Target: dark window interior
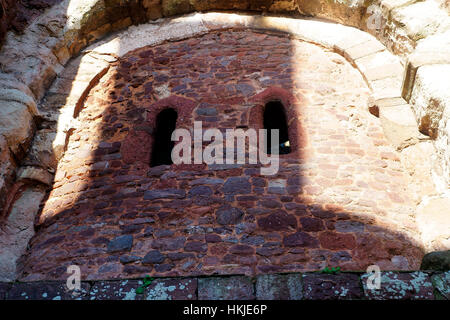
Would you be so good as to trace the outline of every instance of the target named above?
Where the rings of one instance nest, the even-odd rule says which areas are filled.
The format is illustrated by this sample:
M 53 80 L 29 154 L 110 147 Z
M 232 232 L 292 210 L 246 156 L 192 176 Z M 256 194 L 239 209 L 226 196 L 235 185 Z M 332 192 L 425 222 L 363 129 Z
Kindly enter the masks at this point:
M 168 165 L 172 164 L 171 153 L 175 143 L 171 140 L 171 136 L 176 127 L 177 113 L 174 109 L 165 109 L 159 113 L 156 119 L 156 127 L 154 135 L 154 140 L 152 152 L 151 163 L 151 167 L 162 165 Z
M 288 129 L 286 116 L 284 108 L 280 101 L 271 101 L 266 104 L 264 112 L 264 129 L 267 129 L 266 146 L 266 153 L 271 154 L 272 141 L 271 140 L 271 129 L 279 129 L 279 154 L 286 154 L 290 153 L 291 149 L 289 141 Z

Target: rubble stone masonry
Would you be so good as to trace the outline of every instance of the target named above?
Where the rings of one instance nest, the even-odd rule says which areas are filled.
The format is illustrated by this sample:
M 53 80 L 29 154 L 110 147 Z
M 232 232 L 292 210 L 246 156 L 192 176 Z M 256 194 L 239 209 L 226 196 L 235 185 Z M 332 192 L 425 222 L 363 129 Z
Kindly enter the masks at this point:
M 37 234 L 30 243 L 31 249 L 25 260 L 23 280 L 65 279 L 67 265 L 80 265 L 83 279 L 98 279 L 149 275 L 168 276 L 220 274 L 249 274 L 318 270 L 326 266 L 339 266 L 344 270 L 364 270 L 368 265 L 378 264 L 385 269 L 418 269 L 423 252 L 410 235 L 415 233 L 415 225 L 410 215 L 415 205 L 397 153 L 385 139 L 378 119 L 364 110 L 370 92 L 360 74 L 341 56 L 315 45 L 291 39 L 283 35 L 231 30 L 211 33 L 197 38 L 139 49 L 128 54 L 112 65 L 107 73 L 91 91 L 77 112 L 79 126 L 71 133 L 66 151 L 58 166 L 53 187 L 40 215 Z M 156 114 L 169 106 L 178 112 L 177 128 L 193 129 L 193 121 L 203 121 L 203 128 L 261 128 L 264 103 L 276 99 L 283 102 L 289 121 L 289 132 L 294 152 L 282 156 L 278 175 L 261 177 L 258 165 L 180 165 L 149 167 Z

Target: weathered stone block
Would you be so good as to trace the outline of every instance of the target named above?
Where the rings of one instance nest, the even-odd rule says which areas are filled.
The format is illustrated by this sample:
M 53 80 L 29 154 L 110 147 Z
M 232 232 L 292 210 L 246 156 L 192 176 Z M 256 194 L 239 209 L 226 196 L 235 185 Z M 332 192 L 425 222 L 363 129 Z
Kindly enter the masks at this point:
M 197 288 L 199 280 L 191 278 L 177 279 L 155 279 L 146 289 L 144 294 L 145 300 L 197 300 Z
M 443 299 L 450 300 L 450 271 L 446 271 L 448 272 L 433 275 L 431 279 L 436 291 L 436 298 L 439 299 Z
M 112 252 L 127 251 L 131 250 L 133 243 L 133 236 L 129 235 L 122 235 L 124 236 L 119 236 L 113 239 L 108 243 L 107 248 L 108 252 Z
M 11 300 L 83 300 L 88 299 L 90 284 L 83 282 L 81 284 L 81 290 L 77 291 L 76 290 L 72 291 L 68 289 L 65 282 L 58 282 L 37 282 L 17 283 L 9 290 L 8 299 Z
M 447 250 L 450 246 L 450 220 L 448 215 L 450 206 L 450 198 L 446 197 L 434 198 L 428 199 L 426 203 L 422 204 L 418 209 L 416 220 L 418 225 L 418 228 L 421 232 L 421 237 L 423 242 L 429 250 Z M 447 267 L 449 262 L 448 250 L 447 255 L 442 253 L 442 258 L 447 256 Z M 438 256 L 430 256 L 431 260 Z
M 300 274 L 277 275 L 262 275 L 257 277 L 256 284 L 256 300 L 301 300 L 303 297 L 303 290 L 301 280 L 302 275 Z
M 379 113 L 380 121 L 385 135 L 389 142 L 398 149 L 402 149 L 410 145 L 417 143 L 418 141 L 427 139 L 427 137 L 422 135 L 419 131 L 415 116 L 410 105 L 400 105 L 380 108 Z
M 359 281 L 359 276 L 356 274 L 338 274 L 334 275 L 318 274 L 304 274 L 302 280 L 303 280 L 304 294 L 304 299 L 313 300 L 344 300 L 363 299 L 363 293 Z
M 216 211 L 217 222 L 222 225 L 225 225 L 236 224 L 240 222 L 244 214 L 240 209 L 233 207 L 227 206 L 223 206 Z
M 421 266 L 421 270 L 446 271 L 450 270 L 450 250 L 446 250 L 448 251 L 438 251 L 427 253 L 423 258 Z M 427 218 L 427 221 L 430 221 L 430 218 Z
M 147 253 L 144 257 L 142 263 L 145 264 L 158 264 L 162 263 L 165 259 L 166 258 L 165 255 L 161 254 L 162 253 L 156 250 L 155 250 Z
M 430 277 L 427 273 L 420 272 L 406 273 L 382 272 L 381 277 L 381 285 L 380 289 L 369 289 L 367 283 L 369 274 L 364 274 L 361 278 L 364 290 L 364 294 L 366 298 L 376 300 L 386 300 L 390 299 L 399 300 L 430 300 L 434 298 L 433 292 L 433 288 Z
M 140 287 L 144 283 L 140 280 L 122 280 L 120 281 L 99 281 L 94 283 L 89 292 L 89 300 L 141 300 L 145 297 L 142 295 L 136 294 L 136 289 Z
M 177 189 L 165 189 L 163 190 L 150 190 L 145 192 L 144 195 L 144 200 L 169 199 L 182 199 L 186 197 L 186 193 L 185 190 Z
M 253 284 L 251 278 L 239 276 L 231 276 L 233 277 L 221 278 L 217 277 L 205 278 L 198 278 L 198 300 L 251 300 L 255 299 Z

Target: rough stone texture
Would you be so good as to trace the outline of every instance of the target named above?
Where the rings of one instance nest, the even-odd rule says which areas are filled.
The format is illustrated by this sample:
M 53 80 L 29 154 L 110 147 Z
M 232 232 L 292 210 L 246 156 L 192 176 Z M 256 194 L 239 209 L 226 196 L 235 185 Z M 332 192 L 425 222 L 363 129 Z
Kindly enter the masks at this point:
M 38 211 L 41 200 L 45 197 L 45 191 L 41 188 L 35 187 L 33 188 L 27 188 L 20 194 L 12 207 L 6 220 L 2 223 L 0 231 L 0 281 L 10 281 L 15 280 L 20 272 L 17 268 L 17 264 L 18 260 L 26 251 L 28 243 L 34 234 L 34 225 L 35 217 Z
M 442 197 L 438 198 L 430 198 L 423 202 L 419 208 L 417 214 L 417 222 L 421 235 L 423 243 L 426 245 L 428 251 L 443 250 L 450 248 L 450 221 L 449 216 L 450 198 L 446 197 Z
M 410 105 L 398 105 L 400 106 L 381 107 L 379 113 L 380 121 L 387 139 L 398 149 L 402 149 L 408 146 L 416 144 L 421 140 L 425 140 L 427 136 L 422 136 L 418 129 L 418 126 L 413 112 Z
M 136 294 L 136 289 L 143 285 L 143 281 L 139 280 L 124 280 L 122 281 L 103 281 L 97 282 L 90 288 L 89 294 L 87 298 L 90 300 L 142 300 L 143 296 L 142 294 Z
M 247 277 L 243 277 L 233 276 L 234 277 L 220 278 L 198 278 L 198 300 L 251 300 L 255 299 L 253 285 L 251 279 Z
M 431 279 L 436 291 L 435 295 L 437 299 L 443 299 L 450 300 L 450 271 L 441 274 L 437 274 L 433 275 Z
M 356 274 L 348 274 L 336 276 L 335 275 L 313 274 L 307 274 L 302 277 L 305 294 L 303 299 L 312 300 L 348 300 L 363 299 L 363 293 L 360 284 L 359 276 Z
M 408 184 L 410 178 L 400 165 L 398 155 L 385 139 L 379 121 L 365 111 L 368 90 L 360 75 L 337 54 L 322 51 L 319 47 L 285 37 L 252 32 L 235 31 L 220 33 L 214 32 L 200 37 L 141 49 L 129 53 L 111 65 L 80 103 L 76 126 L 69 137 L 66 151 L 58 166 L 53 189 L 40 217 L 40 233 L 32 242 L 25 275 L 26 279 L 47 278 L 52 268 L 52 277 L 58 278 L 57 268 L 43 263 L 37 248 L 49 238 L 69 232 L 84 249 L 84 258 L 92 262 L 83 266 L 83 273 L 93 279 L 106 269 L 108 273 L 141 276 L 148 272 L 155 275 L 230 273 L 257 273 L 319 269 L 335 261 L 333 256 L 336 251 L 348 250 L 349 259 L 335 262 L 348 270 L 360 270 L 376 261 L 393 270 L 401 259 L 401 269 L 417 268 L 423 252 L 409 235 L 392 231 L 393 222 L 416 234 L 413 215 L 415 205 Z M 260 128 L 259 104 L 250 99 L 258 92 L 269 98 L 276 94 L 292 104 L 287 111 L 291 118 L 299 120 L 292 127 L 292 142 L 299 151 L 283 158 L 280 173 L 272 178 L 260 176 L 258 168 L 242 165 L 222 168 L 201 166 L 149 168 L 153 122 L 159 110 L 170 105 L 178 109 L 181 127 L 189 127 L 194 119 L 203 121 L 204 126 L 233 127 L 239 125 Z M 106 252 L 106 243 L 123 234 L 134 235 L 133 248 L 122 255 L 139 257 L 132 263 Z M 67 256 L 58 254 L 58 262 L 72 263 L 81 255 L 68 238 L 57 245 L 68 252 Z M 142 258 L 154 249 L 170 259 L 142 266 Z M 182 250 L 201 255 L 172 260 L 169 255 Z M 169 97 L 160 100 L 156 88 L 168 83 Z M 123 147 L 134 137 L 146 145 L 130 148 Z M 298 99 L 284 97 L 285 91 L 273 87 L 289 88 Z M 246 243 L 249 236 L 257 236 L 264 241 Z M 214 108 L 216 113 L 195 112 L 199 109 Z M 215 42 L 215 50 L 209 49 L 208 43 Z M 157 229 L 168 229 L 163 236 Z M 372 244 L 366 249 L 363 244 L 368 241 Z M 300 255 L 297 246 L 306 249 Z M 186 54 L 192 63 L 185 64 Z M 270 48 L 272 56 L 263 54 Z M 205 62 L 206 53 L 212 58 Z M 145 116 L 145 110 L 154 110 Z M 336 161 L 330 165 L 330 156 Z
M 36 0 L 32 1 L 16 0 L 0 0 L 0 46 L 7 31 L 12 30 L 18 33 L 23 32 L 31 21 L 44 12 L 48 8 L 54 4 L 59 2 L 62 0 Z
M 144 288 L 143 293 L 135 292 L 138 288 L 143 286 L 143 280 L 106 281 L 96 282 L 90 290 L 88 298 L 91 300 L 189 300 L 196 299 L 197 279 L 156 279 L 148 286 Z
M 7 300 L 84 300 L 88 298 L 88 294 L 91 286 L 87 283 L 82 283 L 80 290 L 69 291 L 65 283 L 57 282 L 31 282 L 29 283 L 18 283 L 12 286 L 8 293 Z
M 433 270 L 446 271 L 450 270 L 450 250 L 446 250 L 448 251 L 439 251 L 431 252 L 425 255 L 422 261 L 421 268 L 421 270 Z
M 436 194 L 436 189 L 433 177 L 433 167 L 430 159 L 430 155 L 433 155 L 435 151 L 432 141 L 427 140 L 405 148 L 402 150 L 400 155 L 402 164 L 411 177 L 410 187 L 416 190 L 412 193 L 415 195 L 416 202 L 419 203 L 428 196 L 432 196 Z
M 2 70 L 9 75 L 14 75 L 25 88 L 17 92 L 10 88 L 1 92 L 3 111 L 9 117 L 2 117 L 4 125 L 1 130 L 7 145 L 1 150 L 2 158 L 6 159 L 1 166 L 7 170 L 0 181 L 0 191 L 11 188 L 13 172 L 16 164 L 11 164 L 10 155 L 20 160 L 24 157 L 36 125 L 31 118 L 38 115 L 35 101 L 40 99 L 53 79 L 58 75 L 62 75 L 63 65 L 83 47 L 110 31 L 126 27 L 133 23 L 141 22 L 146 18 L 156 18 L 161 15 L 159 5 L 156 1 L 130 2 L 123 6 L 117 1 L 90 1 L 63 1 L 31 24 L 22 37 L 17 37 L 10 34 L 1 52 Z M 387 51 L 383 51 L 378 42 L 366 34 L 345 27 L 310 21 L 291 21 L 281 18 L 251 17 L 227 17 L 219 21 L 215 20 L 215 14 L 203 17 L 195 16 L 185 19 L 175 20 L 170 24 L 150 25 L 147 30 L 157 31 L 139 43 L 131 34 L 122 44 L 120 40 L 109 42 L 109 49 L 100 52 L 103 59 L 94 58 L 90 53 L 84 57 L 94 59 L 92 65 L 100 65 L 100 71 L 93 70 L 84 81 L 74 82 L 70 75 L 67 82 L 61 81 L 55 86 L 62 91 L 56 91 L 46 97 L 57 105 L 61 105 L 60 99 L 65 97 L 69 86 L 73 85 L 74 99 L 62 113 L 61 120 L 58 124 L 58 133 L 49 156 L 42 152 L 32 152 L 26 161 L 33 162 L 35 158 L 42 161 L 44 169 L 38 174 L 37 170 L 20 170 L 29 173 L 19 175 L 19 179 L 31 179 L 48 184 L 49 178 L 42 175 L 43 170 L 52 170 L 55 160 L 61 157 L 66 146 L 65 141 L 79 125 L 71 116 L 77 116 L 85 99 L 103 75 L 108 71 L 109 63 L 114 62 L 116 53 L 123 54 L 144 45 L 154 45 L 168 39 L 179 39 L 206 33 L 209 29 L 222 28 L 231 21 L 231 26 L 239 20 L 240 26 L 250 26 L 260 29 L 286 31 L 301 39 L 315 39 L 317 43 L 335 48 L 358 67 L 374 92 L 376 97 L 398 98 L 401 87 L 401 63 Z M 441 8 L 432 4 L 431 10 L 419 20 L 410 19 L 424 10 L 423 4 L 411 5 L 394 1 L 383 1 L 380 6 L 388 12 L 387 17 L 394 17 L 381 29 L 388 38 L 374 32 L 384 43 L 397 39 L 392 47 L 395 52 L 404 54 L 411 51 L 419 40 L 419 47 L 426 41 L 420 41 L 422 37 L 435 34 L 438 39 L 447 26 L 448 16 L 442 14 Z M 448 175 L 447 133 L 444 102 L 425 104 L 438 106 L 423 116 L 418 112 L 421 131 L 433 137 L 437 151 L 437 155 L 433 170 L 439 177 L 434 181 L 443 180 L 441 191 L 446 189 L 445 179 Z M 365 4 L 359 0 L 348 3 L 319 1 L 315 4 L 298 2 L 299 11 L 313 15 L 328 17 L 363 28 L 367 15 Z M 245 2 L 208 2 L 201 3 L 207 10 L 225 5 L 235 9 L 269 10 L 278 11 L 293 11 L 296 7 L 291 3 L 271 3 L 263 1 L 255 5 Z M 401 220 L 401 224 L 406 223 L 408 231 L 414 229 L 410 220 L 412 208 L 399 208 L 405 199 L 395 191 L 387 189 L 389 193 L 389 199 L 398 205 L 382 224 L 392 225 L 390 220 Z M 170 89 L 178 88 L 172 93 L 190 96 L 188 91 L 184 91 L 183 86 L 190 87 L 186 83 L 176 86 L 162 82 L 160 85 L 151 90 L 154 99 L 170 96 Z M 327 249 L 335 250 L 326 239 L 345 239 L 339 245 L 352 248 L 351 236 L 324 234 L 321 241 Z M 332 191 L 314 195 L 320 187 L 314 186 L 305 193 L 312 198 L 319 197 L 345 197 L 345 193 Z M 422 109 L 420 99 L 424 100 L 430 90 L 419 90 L 414 86 L 412 103 L 415 109 Z M 71 189 L 77 193 L 83 192 L 85 187 L 80 183 L 70 181 L 74 177 L 61 172 L 69 182 L 61 191 Z M 423 71 L 432 66 L 424 66 L 419 69 L 418 77 L 426 78 L 423 83 L 434 80 L 437 74 L 435 70 L 429 72 Z M 199 4 L 179 1 L 176 6 L 184 12 L 199 9 Z M 253 201 L 233 191 L 228 195 L 236 197 L 239 205 Z M 249 84 L 240 84 L 235 89 L 245 95 L 252 91 Z M 128 175 L 120 175 L 114 178 L 121 183 L 130 183 L 133 179 Z M 88 145 L 80 149 L 80 155 L 90 156 L 93 147 Z M 122 226 L 121 232 L 138 232 L 139 226 Z M 111 147 L 110 153 L 103 156 L 110 161 L 117 160 L 118 155 L 113 153 L 115 147 Z M 291 193 L 298 187 L 294 184 L 284 189 L 276 189 L 277 192 Z M 361 121 L 358 116 L 351 115 L 351 122 L 358 128 Z M 225 260 L 229 262 L 243 261 L 242 257 L 234 257 L 227 255 Z M 102 165 L 110 165 L 109 161 L 93 165 L 94 171 L 101 171 Z M 107 270 L 122 270 L 118 264 L 108 263 Z M 181 13 L 168 11 L 170 1 L 164 1 L 165 14 Z M 382 253 L 379 257 L 385 263 L 391 263 L 394 258 L 384 257 Z M 253 228 L 251 221 L 244 221 L 243 229 Z M 262 81 L 266 87 L 275 80 L 266 78 Z M 106 208 L 104 203 L 99 203 L 94 210 L 101 210 Z M 66 207 L 70 205 L 67 201 L 74 200 L 67 197 L 61 200 Z M 325 176 L 320 182 L 325 185 L 332 176 Z M 388 159 L 393 156 L 388 152 L 382 154 L 382 159 Z M 440 90 L 434 90 L 437 84 L 432 84 L 433 92 L 440 92 L 436 96 L 443 97 Z M 170 212 L 163 212 L 157 216 L 163 220 Z M 171 264 L 165 264 L 160 270 L 171 270 Z M 55 116 L 45 116 L 46 121 L 55 121 Z M 395 217 L 396 210 L 405 212 L 403 216 Z M 353 212 L 362 208 L 354 208 L 354 204 L 347 204 Z M 42 146 L 41 151 L 49 148 L 48 140 Z M 102 252 L 97 248 L 89 248 L 85 251 Z M 213 122 L 215 118 L 206 116 L 204 120 Z M 347 43 L 339 42 L 344 38 L 353 39 Z M 221 66 L 226 67 L 229 61 L 221 61 Z M 306 24 L 318 28 L 300 28 Z M 279 79 L 278 85 L 285 86 L 283 79 Z M 197 212 L 205 212 L 206 209 L 200 208 Z M 164 65 L 164 58 L 157 63 Z M 41 137 L 43 132 L 38 132 L 37 138 Z M 146 228 L 144 234 L 148 235 L 150 231 Z M 280 202 L 285 202 L 286 198 L 280 198 Z M 408 196 L 412 193 L 403 189 Z M 122 95 L 127 98 L 126 89 Z M 421 92 L 414 96 L 414 90 Z M 322 88 L 323 92 L 327 92 L 328 88 Z M 264 266 L 268 270 L 274 266 Z M 390 29 L 393 25 L 402 26 Z M 73 71 L 77 72 L 75 62 Z M 333 229 L 328 222 L 327 228 Z M 403 37 L 405 42 L 397 40 Z M 445 119 L 437 123 L 436 119 Z M 251 188 L 260 188 L 256 184 Z M 268 193 L 273 194 L 273 187 Z M 418 198 L 414 193 L 411 198 Z M 358 188 L 365 184 L 360 182 Z M 367 206 L 362 205 L 364 212 Z M 89 229 L 86 234 L 93 233 Z M 357 255 L 365 255 L 361 251 Z M 32 165 L 38 165 L 37 160 Z M 288 223 L 291 228 L 295 225 Z
M 450 183 L 450 150 L 449 146 L 450 132 L 450 89 L 449 84 L 446 80 L 450 71 L 450 64 L 438 64 L 434 65 L 427 65 L 419 68 L 417 72 L 416 79 L 412 92 L 410 102 L 414 107 L 417 121 L 421 132 L 427 135 L 433 140 L 433 144 L 436 150 L 436 157 L 432 158 L 433 168 L 439 178 L 441 190 L 443 191 L 447 190 Z
M 146 300 L 197 300 L 197 288 L 199 280 L 192 278 L 184 278 L 182 279 L 157 279 L 153 281 L 151 285 L 147 287 L 145 291 L 144 296 Z
M 11 286 L 11 284 L 9 283 L 0 283 L 0 300 L 4 300 L 7 299 L 8 291 L 10 290 Z
M 112 252 L 111 253 L 119 251 L 127 251 L 131 250 L 133 243 L 133 237 L 130 235 L 122 235 L 124 236 L 120 236 L 113 239 L 108 243 L 107 248 L 108 252 Z
M 427 273 L 422 272 L 404 273 L 382 272 L 381 277 L 381 285 L 380 289 L 369 289 L 367 283 L 369 275 L 365 274 L 361 278 L 364 289 L 365 298 L 376 300 L 429 300 L 434 299 L 433 288 L 430 277 Z
M 257 277 L 256 286 L 256 300 L 301 300 L 303 297 L 303 292 L 301 280 L 301 276 L 297 274 L 290 274 L 286 275 L 262 275 Z
M 367 275 L 363 275 L 361 279 L 359 274 L 351 273 L 325 274 L 312 273 L 300 274 L 283 274 L 263 275 L 256 278 L 244 277 L 236 277 L 221 278 L 217 277 L 187 278 L 154 278 L 149 285 L 145 286 L 142 280 L 136 279 L 82 282 L 80 291 L 69 291 L 65 281 L 14 283 L 6 283 L 0 282 L 0 300 L 115 300 L 216 300 L 223 299 L 234 300 L 255 299 L 263 300 L 312 299 L 316 300 L 369 299 L 379 300 L 396 299 L 412 300 L 423 299 L 449 299 L 450 273 L 433 273 L 430 280 L 428 276 L 417 272 L 409 273 L 390 272 L 384 275 L 381 290 L 369 291 L 365 288 L 365 296 L 363 292 L 363 288 L 360 283 L 364 284 L 367 280 Z

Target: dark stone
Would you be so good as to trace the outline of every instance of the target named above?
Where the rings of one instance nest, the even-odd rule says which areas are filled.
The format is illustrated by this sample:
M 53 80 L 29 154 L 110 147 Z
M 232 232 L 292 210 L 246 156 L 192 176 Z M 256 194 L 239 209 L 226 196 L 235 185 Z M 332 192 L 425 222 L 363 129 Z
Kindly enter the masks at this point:
M 250 246 L 246 245 L 233 245 L 229 250 L 230 253 L 234 254 L 249 255 L 254 254 L 254 248 Z
M 289 274 L 287 275 L 262 275 L 257 277 L 256 286 L 256 300 L 301 300 L 303 297 L 303 293 L 301 279 L 301 274 Z
M 277 247 L 261 247 L 263 248 L 258 248 L 256 249 L 256 253 L 259 255 L 268 257 L 269 256 L 274 256 L 282 254 L 285 251 L 281 248 Z
M 315 232 L 320 231 L 325 229 L 323 223 L 321 219 L 306 217 L 301 217 L 300 220 L 302 226 L 302 230 L 305 231 L 310 231 Z
M 144 256 L 142 263 L 145 264 L 158 264 L 162 263 L 165 259 L 165 257 L 160 251 L 154 250 L 149 252 Z
M 359 280 L 359 276 L 356 274 L 306 274 L 303 276 L 304 298 L 310 300 L 339 300 L 362 299 L 363 295 Z
M 313 248 L 318 247 L 319 243 L 317 239 L 304 232 L 297 232 L 295 233 L 284 237 L 283 242 L 284 245 L 288 247 L 309 247 Z
M 244 214 L 240 209 L 234 207 L 224 206 L 223 206 L 216 211 L 217 222 L 222 225 L 225 225 L 236 224 L 240 222 Z
M 167 199 L 182 199 L 186 197 L 186 193 L 185 190 L 175 189 L 164 189 L 162 190 L 153 190 L 145 191 L 144 196 L 144 200 Z
M 5 300 L 7 298 L 7 294 L 11 286 L 11 284 L 7 283 L 0 283 L 0 300 Z
M 339 232 L 344 232 L 344 233 L 348 232 L 352 233 L 363 232 L 364 230 L 364 224 L 360 222 L 356 221 L 346 220 L 342 220 L 335 222 L 334 227 L 335 225 L 335 230 Z
M 185 278 L 181 279 L 156 279 L 145 289 L 144 296 L 146 300 L 197 300 L 197 279 L 189 278 Z
M 206 242 L 210 243 L 214 243 L 221 242 L 222 240 L 220 236 L 216 234 L 207 234 L 205 237 Z
M 266 217 L 262 218 L 258 220 L 258 225 L 262 230 L 267 231 L 275 231 L 288 230 L 291 228 L 296 229 L 297 225 L 297 221 L 294 215 L 290 215 L 283 211 L 278 211 Z
M 446 250 L 448 251 L 439 251 L 431 252 L 427 254 L 423 257 L 420 269 L 423 270 L 446 271 L 450 271 L 450 250 Z
M 158 238 L 165 238 L 170 237 L 174 235 L 174 231 L 170 230 L 158 230 L 154 232 L 155 237 Z
M 146 274 L 152 271 L 153 267 L 148 265 L 146 266 L 129 265 L 125 265 L 123 271 L 126 274 L 136 275 L 137 274 Z
M 178 250 L 183 248 L 185 243 L 186 239 L 185 237 L 178 237 L 174 239 L 167 238 L 154 240 L 152 243 L 152 248 L 161 250 L 166 251 L 173 251 Z
M 204 197 L 208 197 L 212 196 L 213 192 L 211 188 L 206 186 L 195 186 L 189 191 L 188 196 L 189 197 L 194 197 L 199 196 Z
M 133 243 L 133 236 L 129 235 L 123 235 L 115 238 L 108 243 L 107 247 L 107 251 L 111 253 L 114 252 L 123 251 L 127 251 L 131 250 Z
M 149 169 L 148 172 L 148 177 L 158 177 L 165 173 L 170 167 L 171 166 L 165 165 L 159 165 L 161 166 L 156 166 Z
M 239 91 L 245 96 L 249 96 L 254 95 L 255 91 L 255 89 L 250 84 L 244 83 L 240 83 L 236 85 L 238 91 Z
M 431 279 L 433 284 L 435 288 L 436 296 L 437 299 L 443 299 L 450 300 L 450 271 L 447 271 L 447 272 L 439 274 L 434 274 Z
M 208 247 L 206 243 L 198 241 L 190 241 L 192 242 L 187 242 L 184 248 L 185 251 L 192 252 L 198 252 L 203 253 L 207 252 L 207 249 Z
M 229 177 L 224 184 L 222 189 L 225 194 L 247 194 L 251 193 L 251 185 L 248 178 L 240 177 Z
M 201 116 L 216 116 L 218 113 L 216 108 L 198 108 L 196 111 L 197 114 Z
M 255 299 L 252 280 L 248 277 L 238 276 L 233 276 L 224 278 L 220 277 L 198 278 L 198 300 L 251 300 Z
M 119 259 L 122 264 L 126 264 L 141 260 L 142 258 L 137 256 L 133 256 L 125 255 L 126 256 L 121 256 L 120 259 Z
M 260 245 L 264 243 L 265 241 L 263 236 L 243 236 L 240 241 L 242 243 L 252 245 Z
M 281 203 L 275 200 L 267 199 L 268 200 L 264 200 L 260 201 L 261 206 L 268 208 L 281 208 Z

